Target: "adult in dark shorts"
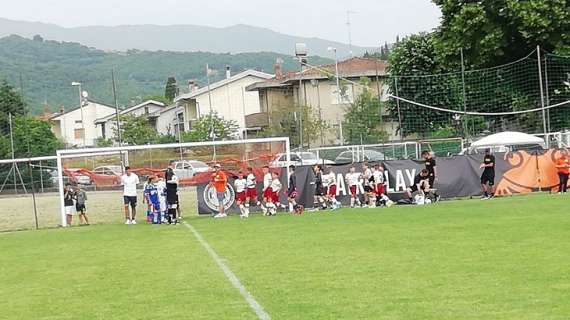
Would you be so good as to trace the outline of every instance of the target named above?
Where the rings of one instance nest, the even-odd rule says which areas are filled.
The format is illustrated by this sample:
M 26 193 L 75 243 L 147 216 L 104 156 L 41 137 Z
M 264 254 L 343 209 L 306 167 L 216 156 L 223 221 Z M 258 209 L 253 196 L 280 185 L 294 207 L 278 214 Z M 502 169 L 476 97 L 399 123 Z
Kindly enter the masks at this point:
M 178 206 L 179 199 L 178 196 L 178 187 L 179 181 L 178 177 L 174 174 L 174 161 L 171 161 L 167 169 L 165 174 L 166 186 L 166 192 L 167 214 L 167 219 L 169 224 L 177 224 L 178 222 L 177 218 Z
M 124 189 L 123 198 L 124 202 L 125 222 L 126 225 L 136 224 L 136 220 L 137 192 L 137 186 L 140 182 L 138 176 L 130 171 L 130 167 L 125 167 L 125 172 L 121 179 L 122 184 Z
M 303 210 L 303 206 L 297 204 L 296 199 L 298 195 L 296 179 L 295 170 L 295 166 L 291 165 L 290 167 L 289 165 L 289 180 L 287 194 L 289 205 L 289 211 L 292 213 L 298 214 L 302 214 Z
M 322 209 L 326 209 L 326 203 L 324 199 L 323 176 L 323 170 L 321 165 L 316 165 L 314 168 L 315 180 L 314 185 L 315 183 L 314 202 L 314 209 L 318 210 L 319 206 Z
M 429 176 L 428 182 L 429 181 L 430 188 L 434 188 L 435 184 L 437 180 L 437 170 L 436 161 L 433 155 L 433 152 L 427 151 L 423 151 L 422 153 L 422 157 L 424 160 L 425 164 L 425 168 L 428 172 Z M 434 191 L 435 201 L 438 201 L 440 197 L 438 193 Z
M 409 187 L 407 188 L 406 193 L 407 197 L 410 199 L 412 198 L 412 194 L 418 191 L 420 195 L 423 196 L 430 191 L 429 178 L 429 172 L 425 169 L 423 169 L 414 179 L 414 183 Z
M 481 178 L 481 185 L 483 194 L 482 196 L 482 200 L 486 200 L 494 198 L 495 193 L 495 156 L 491 154 L 491 150 L 486 148 L 484 158 L 480 168 L 484 169 Z

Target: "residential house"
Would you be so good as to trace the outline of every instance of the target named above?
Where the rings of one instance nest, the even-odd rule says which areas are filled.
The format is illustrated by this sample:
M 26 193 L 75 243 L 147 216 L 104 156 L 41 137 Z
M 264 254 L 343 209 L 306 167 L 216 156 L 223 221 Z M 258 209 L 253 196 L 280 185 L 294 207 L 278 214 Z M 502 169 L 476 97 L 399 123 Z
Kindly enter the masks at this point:
M 331 129 L 326 132 L 316 141 L 312 141 L 311 146 L 337 144 L 341 143 L 342 124 L 347 107 L 362 93 L 363 87 L 360 83 L 362 78 L 368 78 L 368 88 L 382 100 L 387 101 L 387 62 L 375 59 L 358 57 L 339 62 L 338 67 L 341 80 L 341 90 L 337 89 L 336 72 L 336 65 L 332 64 L 305 68 L 301 71 L 282 75 L 280 66 L 276 65 L 276 77 L 248 86 L 247 91 L 258 92 L 261 105 L 260 114 L 250 115 L 247 120 L 247 126 L 272 126 L 272 121 L 279 121 L 271 118 L 274 112 L 283 108 L 288 108 L 293 112 L 297 112 L 300 105 L 307 105 L 313 108 L 316 117 L 326 122 Z M 396 138 L 396 125 L 387 119 L 387 110 L 379 110 L 383 116 L 382 128 L 394 139 Z
M 66 145 L 77 147 L 90 147 L 95 146 L 96 139 L 100 137 L 95 124 L 95 120 L 115 114 L 115 107 L 110 106 L 87 99 L 82 107 L 78 107 L 68 110 L 61 109 L 60 112 L 52 116 L 49 120 L 51 122 L 52 130 L 57 138 L 61 139 Z
M 193 122 L 203 116 L 211 113 L 215 113 L 227 120 L 233 120 L 238 124 L 241 136 L 247 131 L 246 120 L 247 116 L 252 114 L 261 113 L 259 94 L 256 92 L 247 91 L 245 88 L 259 81 L 265 81 L 273 78 L 273 75 L 254 70 L 247 70 L 232 76 L 228 67 L 225 79 L 202 88 L 198 88 L 194 83 L 190 83 L 189 92 L 178 96 L 175 100 L 176 105 L 182 110 L 182 115 L 179 113 L 175 116 L 184 119 L 184 123 L 180 123 L 177 118 L 174 123 L 181 132 L 191 130 Z
M 138 116 L 147 116 L 150 126 L 156 129 L 159 133 L 166 134 L 167 132 L 160 131 L 157 124 L 160 112 L 167 108 L 164 103 L 152 100 L 148 100 L 138 104 L 121 110 L 118 115 L 123 116 L 129 115 Z M 114 139 L 116 131 L 116 111 L 111 114 L 95 120 L 95 124 L 97 128 L 98 137 L 105 139 Z

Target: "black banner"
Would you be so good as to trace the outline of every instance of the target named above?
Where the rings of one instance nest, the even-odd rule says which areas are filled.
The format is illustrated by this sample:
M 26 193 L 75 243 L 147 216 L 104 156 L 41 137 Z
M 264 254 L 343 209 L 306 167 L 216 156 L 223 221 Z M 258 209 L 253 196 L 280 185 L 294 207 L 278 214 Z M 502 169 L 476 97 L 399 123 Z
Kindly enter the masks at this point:
M 498 195 L 505 195 L 557 188 L 557 175 L 554 162 L 561 152 L 557 150 L 548 150 L 543 152 L 535 152 L 531 153 L 520 151 L 507 154 L 495 154 L 496 159 L 495 180 Z M 443 198 L 455 198 L 481 195 L 480 177 L 483 171 L 480 167 L 484 155 L 468 155 L 466 156 L 456 156 L 436 159 L 437 169 L 437 179 L 433 186 Z M 403 160 L 381 162 L 385 169 L 388 196 L 393 200 L 398 200 L 402 198 L 407 187 L 412 184 L 415 176 L 425 167 L 423 161 Z M 314 199 L 314 176 L 312 167 L 297 167 L 296 174 L 299 195 L 297 201 L 307 207 L 312 207 Z M 350 167 L 354 166 L 357 172 L 362 172 L 362 163 L 341 165 L 328 165 L 324 171 L 333 170 L 337 176 L 337 199 L 346 205 L 349 201 L 349 191 L 345 181 L 345 176 L 349 171 Z M 210 214 L 216 211 L 217 202 L 214 190 L 203 184 L 198 187 L 198 209 L 201 214 Z M 287 204 L 285 193 L 288 179 L 286 168 L 271 169 L 281 171 L 280 178 L 284 188 L 280 200 L 282 204 Z M 235 194 L 230 186 L 226 198 L 226 206 L 230 211 L 235 209 Z M 359 194 L 363 194 L 362 180 L 358 189 Z M 262 195 L 261 184 L 258 184 L 258 196 Z M 262 177 L 258 177 L 258 181 L 262 181 Z M 233 185 L 233 178 L 229 184 Z M 371 167 L 376 163 L 370 163 Z

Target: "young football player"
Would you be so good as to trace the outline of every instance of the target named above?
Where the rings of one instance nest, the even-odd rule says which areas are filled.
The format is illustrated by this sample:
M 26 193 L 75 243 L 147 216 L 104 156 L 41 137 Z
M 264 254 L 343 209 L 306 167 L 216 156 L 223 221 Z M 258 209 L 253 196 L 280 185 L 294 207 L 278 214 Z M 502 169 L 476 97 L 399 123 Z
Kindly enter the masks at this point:
M 379 164 L 376 164 L 373 172 L 374 188 L 374 195 L 376 198 L 376 204 L 378 204 L 389 207 L 392 206 L 393 203 L 386 194 L 386 187 L 384 171 L 384 167 Z
M 76 204 L 76 210 L 79 215 L 79 223 L 82 224 L 89 225 L 89 222 L 87 216 L 86 207 L 87 195 L 83 187 L 77 187 L 76 192 L 75 190 Z
M 264 215 L 268 215 L 268 209 L 267 205 L 270 201 L 272 197 L 271 185 L 273 180 L 272 175 L 269 170 L 269 166 L 265 166 L 262 168 L 263 176 L 263 203 L 260 205 L 262 209 Z
M 279 198 L 279 194 L 282 188 L 282 185 L 280 181 L 279 176 L 277 172 L 273 172 L 271 185 L 269 189 L 271 190 L 271 195 L 268 199 L 268 203 L 266 204 L 268 211 L 268 215 L 271 216 L 275 215 L 277 213 L 277 209 L 280 207 Z
M 237 179 L 235 179 L 234 184 L 236 195 L 236 203 L 240 210 L 240 217 L 243 218 L 248 218 L 248 214 L 245 207 L 245 203 L 247 198 L 247 181 L 243 173 L 240 171 L 238 175 Z
M 354 166 L 350 167 L 349 172 L 346 176 L 346 182 L 349 187 L 351 197 L 350 204 L 351 208 L 355 208 L 355 203 L 359 208 L 361 205 L 360 199 L 358 195 L 358 190 L 359 182 L 361 175 L 360 173 L 356 172 L 356 168 Z
M 332 169 L 330 169 L 328 174 L 327 174 L 325 179 L 327 182 L 327 193 L 326 197 L 330 207 L 333 211 L 341 207 L 340 203 L 338 202 L 336 198 L 337 186 L 336 175 Z
M 364 163 L 362 167 L 363 167 L 363 174 L 362 174 L 364 182 L 364 207 L 366 207 L 370 205 L 370 196 L 372 195 L 373 191 L 370 181 L 372 177 L 372 172 L 370 168 L 367 163 Z
M 291 165 L 289 168 L 289 184 L 287 194 L 289 205 L 289 212 L 296 214 L 300 214 L 299 215 L 303 213 L 303 206 L 297 204 L 296 199 L 297 195 L 298 195 L 297 191 L 296 182 L 295 170 L 295 166 Z
M 246 197 L 245 208 L 246 216 L 249 216 L 250 210 L 250 204 L 253 202 L 255 205 L 260 206 L 261 204 L 257 198 L 257 181 L 252 167 L 248 167 L 247 170 L 247 174 L 246 183 L 247 181 Z
M 152 177 L 152 175 L 148 177 L 143 186 L 143 203 L 147 203 L 147 207 L 146 220 L 149 224 L 153 222 L 153 211 L 152 204 L 150 200 L 150 191 L 155 188 L 152 184 L 153 175 Z
M 150 176 L 148 182 L 146 186 L 145 195 L 147 196 L 148 204 L 150 205 L 151 213 L 150 218 L 151 216 L 150 223 L 157 224 L 161 221 L 160 212 L 160 206 L 159 193 L 157 187 L 158 178 L 155 176 Z
M 166 192 L 167 187 L 166 183 L 163 177 L 159 177 L 158 180 L 156 187 L 157 186 L 160 208 L 160 212 L 159 216 L 154 219 L 153 223 L 157 224 L 161 224 L 166 221 L 166 215 L 168 210 L 167 199 L 167 190 Z

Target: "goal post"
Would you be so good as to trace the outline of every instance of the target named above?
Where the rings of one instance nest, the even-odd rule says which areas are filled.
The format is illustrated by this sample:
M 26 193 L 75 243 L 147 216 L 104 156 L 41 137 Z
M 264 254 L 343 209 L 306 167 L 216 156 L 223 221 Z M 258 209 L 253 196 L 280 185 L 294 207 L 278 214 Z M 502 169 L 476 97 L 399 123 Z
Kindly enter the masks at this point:
M 145 172 L 160 172 L 165 163 L 172 161 L 189 161 L 194 160 L 195 150 L 201 150 L 200 154 L 204 163 L 210 164 L 214 162 L 231 163 L 240 162 L 239 168 L 243 168 L 255 161 L 268 165 L 273 161 L 275 156 L 279 155 L 286 161 L 279 161 L 279 166 L 283 168 L 288 167 L 291 163 L 291 150 L 289 137 L 278 137 L 276 138 L 266 138 L 239 140 L 173 143 L 169 144 L 141 145 L 135 145 L 115 147 L 60 150 L 56 151 L 56 157 L 58 176 L 59 201 L 61 220 L 61 226 L 67 226 L 64 193 L 65 184 L 64 175 L 66 168 L 64 163 L 65 159 L 81 158 L 90 155 L 99 155 L 123 153 L 127 153 L 131 168 L 135 165 L 146 168 Z M 269 150 L 267 154 L 263 154 L 263 160 L 258 160 L 262 152 L 255 152 L 256 146 L 269 145 Z M 249 150 L 253 157 L 248 157 L 245 150 Z M 190 155 L 186 156 L 182 150 L 187 150 Z M 229 150 L 233 151 L 223 154 L 223 150 Z

